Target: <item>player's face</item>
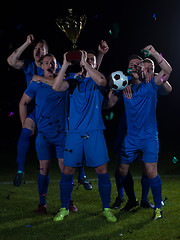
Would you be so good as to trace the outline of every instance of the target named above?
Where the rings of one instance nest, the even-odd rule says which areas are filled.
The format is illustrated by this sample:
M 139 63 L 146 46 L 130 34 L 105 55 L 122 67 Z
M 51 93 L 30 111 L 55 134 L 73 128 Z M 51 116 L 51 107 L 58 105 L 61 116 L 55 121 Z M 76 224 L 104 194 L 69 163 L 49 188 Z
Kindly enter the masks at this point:
M 144 63 L 144 67 L 143 71 L 146 79 L 150 79 L 149 78 L 151 79 L 153 77 L 154 73 L 154 67 L 152 63 L 146 62 Z
M 133 76 L 137 79 L 139 78 L 139 76 L 141 68 L 141 60 L 139 59 L 133 59 L 131 60 L 130 61 L 128 67 L 129 68 L 131 68 L 133 72 Z
M 38 43 L 35 47 L 33 51 L 33 56 L 36 62 L 37 60 L 37 62 L 40 61 L 40 58 L 48 53 L 46 47 L 44 43 Z
M 92 68 L 96 68 L 97 65 L 96 60 L 96 56 L 94 54 L 90 53 L 88 53 L 87 56 L 87 62 L 90 66 L 91 65 Z
M 56 59 L 52 56 L 47 56 L 43 58 L 42 69 L 43 67 L 45 77 L 54 77 L 55 72 L 56 74 L 57 64 Z

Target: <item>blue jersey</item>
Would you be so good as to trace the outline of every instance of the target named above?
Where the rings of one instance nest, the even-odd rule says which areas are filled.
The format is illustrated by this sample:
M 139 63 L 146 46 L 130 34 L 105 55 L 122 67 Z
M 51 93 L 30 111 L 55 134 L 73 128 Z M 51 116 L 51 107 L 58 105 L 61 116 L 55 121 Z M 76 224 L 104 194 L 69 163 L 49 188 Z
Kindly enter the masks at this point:
M 144 139 L 152 136 L 156 136 L 157 134 L 157 122 L 156 117 L 157 95 L 158 87 L 156 84 L 153 77 L 151 81 L 148 83 L 144 81 L 137 85 L 132 84 L 134 85 L 131 86 L 132 90 L 132 98 L 130 99 L 126 98 L 123 94 L 124 100 L 126 117 L 127 131 L 127 135 L 129 135 L 135 138 L 140 139 Z
M 28 59 L 24 60 L 23 61 L 25 66 L 23 70 L 25 74 L 26 78 L 26 81 L 27 87 L 35 74 L 36 75 L 43 76 L 44 72 L 45 71 L 41 68 L 36 66 L 35 62 Z M 58 65 L 58 67 L 56 71 L 58 73 L 61 67 L 59 63 L 57 63 Z
M 57 92 L 52 89 L 52 87 L 46 84 L 42 83 L 38 83 L 33 81 L 33 82 L 29 84 L 28 88 L 25 90 L 25 94 L 29 96 L 31 98 L 35 98 L 35 103 L 36 121 L 38 132 L 46 133 L 46 136 L 58 135 L 56 134 L 64 130 L 65 116 L 65 107 L 66 93 L 64 92 Z
M 90 132 L 99 130 L 103 130 L 105 128 L 104 125 L 101 110 L 104 97 L 103 92 L 104 88 L 97 85 L 93 79 L 91 77 L 83 78 L 81 76 L 77 76 L 79 77 L 73 79 L 67 80 L 69 83 L 69 100 L 70 102 L 68 124 L 69 124 L 68 129 L 69 132 Z M 71 75 L 71 77 L 73 76 L 75 75 Z

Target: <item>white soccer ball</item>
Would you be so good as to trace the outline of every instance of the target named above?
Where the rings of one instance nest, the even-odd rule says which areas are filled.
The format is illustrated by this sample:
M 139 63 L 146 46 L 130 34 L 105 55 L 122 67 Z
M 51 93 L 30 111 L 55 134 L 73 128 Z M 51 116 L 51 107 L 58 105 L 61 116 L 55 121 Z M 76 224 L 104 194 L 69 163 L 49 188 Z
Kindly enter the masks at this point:
M 117 71 L 112 73 L 111 72 L 112 85 L 112 89 L 116 91 L 122 90 L 125 89 L 128 84 L 128 76 L 125 76 L 122 71 Z

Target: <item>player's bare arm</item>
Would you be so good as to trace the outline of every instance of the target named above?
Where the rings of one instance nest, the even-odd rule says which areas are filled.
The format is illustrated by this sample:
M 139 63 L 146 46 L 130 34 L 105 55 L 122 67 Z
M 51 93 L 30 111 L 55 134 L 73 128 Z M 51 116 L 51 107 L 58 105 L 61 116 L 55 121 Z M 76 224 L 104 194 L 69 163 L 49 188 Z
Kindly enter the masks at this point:
M 68 53 L 65 53 L 64 56 L 63 64 L 57 76 L 56 77 L 52 86 L 53 90 L 58 91 L 66 91 L 69 87 L 69 86 L 68 82 L 64 80 L 64 77 L 66 73 L 67 68 L 72 64 L 66 60 L 66 54 Z
M 42 82 L 50 86 L 53 86 L 54 80 L 54 78 L 50 78 L 37 75 L 34 75 L 30 83 L 33 81 L 38 82 Z
M 162 95 L 167 95 L 168 94 L 172 91 L 172 87 L 168 81 L 165 81 L 167 82 L 163 82 L 165 83 L 163 84 L 159 87 L 158 92 Z
M 155 81 L 157 85 L 161 85 L 168 80 L 169 77 L 172 71 L 172 68 L 168 62 L 163 58 L 161 54 L 158 53 L 152 45 L 149 45 L 145 47 L 144 50 L 147 50 L 151 56 L 155 58 L 155 59 L 159 65 L 161 69 L 161 70 L 157 76 L 155 76 Z
M 19 70 L 24 68 L 24 63 L 21 59 L 20 61 L 19 59 L 21 55 L 27 47 L 31 45 L 34 40 L 34 36 L 31 34 L 29 35 L 28 35 L 26 40 L 24 44 L 14 51 L 7 59 L 8 64 L 14 68 Z
M 98 46 L 97 62 L 97 70 L 98 70 L 100 66 L 104 56 L 109 50 L 109 47 L 106 41 L 102 40 L 101 40 L 100 44 Z

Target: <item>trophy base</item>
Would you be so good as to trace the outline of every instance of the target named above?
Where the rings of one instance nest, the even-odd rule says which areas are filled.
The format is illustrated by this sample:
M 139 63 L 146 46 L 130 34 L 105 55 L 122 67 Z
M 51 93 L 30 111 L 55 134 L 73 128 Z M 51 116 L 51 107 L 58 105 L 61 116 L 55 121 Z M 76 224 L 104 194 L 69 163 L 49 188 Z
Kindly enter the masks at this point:
M 79 64 L 81 59 L 81 52 L 79 51 L 71 51 L 67 53 L 66 58 L 67 61 L 72 63 L 73 64 Z

